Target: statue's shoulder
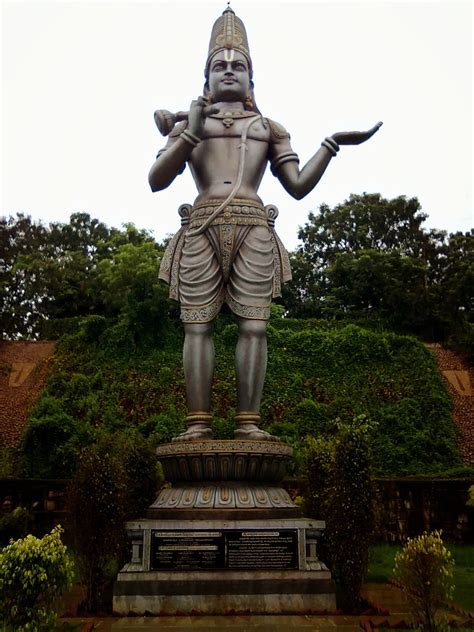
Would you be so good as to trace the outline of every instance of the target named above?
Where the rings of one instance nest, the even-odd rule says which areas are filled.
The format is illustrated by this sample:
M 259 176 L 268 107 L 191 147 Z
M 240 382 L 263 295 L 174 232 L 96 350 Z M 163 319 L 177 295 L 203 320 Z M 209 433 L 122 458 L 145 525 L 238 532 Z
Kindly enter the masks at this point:
M 186 128 L 188 124 L 189 123 L 185 120 L 176 124 L 172 130 L 169 134 L 169 137 L 176 137 L 180 135 Z
M 282 140 L 289 139 L 290 135 L 286 129 L 279 123 L 269 118 L 266 118 L 270 129 L 271 140 L 274 142 L 281 142 Z

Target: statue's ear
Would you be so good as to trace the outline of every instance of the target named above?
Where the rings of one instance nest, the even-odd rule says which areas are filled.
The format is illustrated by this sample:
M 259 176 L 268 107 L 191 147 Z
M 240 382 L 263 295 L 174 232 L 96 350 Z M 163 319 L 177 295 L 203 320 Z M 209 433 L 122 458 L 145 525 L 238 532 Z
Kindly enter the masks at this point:
M 210 93 L 208 80 L 206 80 L 206 81 L 203 88 L 203 96 L 208 98 L 209 100 L 210 96 Z

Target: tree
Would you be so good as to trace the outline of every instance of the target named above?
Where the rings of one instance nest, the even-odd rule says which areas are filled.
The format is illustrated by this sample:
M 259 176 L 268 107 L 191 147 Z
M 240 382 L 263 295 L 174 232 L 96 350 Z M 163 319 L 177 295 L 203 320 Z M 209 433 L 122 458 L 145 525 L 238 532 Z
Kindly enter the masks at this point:
M 474 232 L 466 233 L 457 232 L 450 235 L 448 240 L 443 250 L 442 266 L 439 266 L 436 285 L 433 289 L 433 308 L 439 323 L 440 329 L 449 332 L 460 332 L 466 329 L 468 325 L 474 323 Z
M 403 196 L 390 200 L 385 199 L 379 194 L 350 195 L 348 200 L 332 209 L 325 204 L 321 205 L 318 216 L 310 212 L 308 223 L 299 230 L 299 239 L 303 242 L 293 256 L 294 270 L 294 281 L 285 295 L 285 299 L 290 302 L 290 308 L 294 308 L 298 298 L 304 303 L 298 315 L 310 315 L 319 316 L 323 305 L 326 292 L 327 268 L 341 254 L 354 254 L 365 251 L 374 251 L 380 253 L 396 252 L 401 255 L 422 259 L 425 247 L 426 235 L 420 226 L 427 216 L 421 212 L 421 206 L 416 198 L 407 199 Z
M 10 339 L 42 337 L 44 322 L 54 319 L 58 320 L 97 314 L 103 314 L 106 310 L 98 287 L 97 274 L 99 262 L 110 258 L 124 245 L 156 244 L 151 235 L 146 230 L 138 230 L 131 224 L 125 225 L 123 229 L 109 228 L 97 219 L 93 219 L 86 213 L 76 213 L 71 215 L 69 223 L 51 223 L 47 226 L 40 222 L 34 222 L 31 217 L 20 214 L 15 217 L 0 218 L 0 243 L 2 253 L 0 263 L 0 309 L 4 326 L 3 336 Z
M 370 318 L 375 315 L 391 328 L 414 333 L 422 332 L 426 325 L 426 317 L 429 310 L 429 301 L 425 284 L 426 268 L 423 262 L 412 257 L 402 255 L 398 252 L 382 252 L 366 249 L 353 253 L 342 253 L 337 255 L 332 263 L 327 267 L 326 300 L 321 310 L 322 314 L 341 319 L 348 315 L 353 318 Z
M 467 323 L 472 323 L 474 302 L 474 237 L 472 233 L 455 233 L 448 237 L 444 231 L 426 230 L 421 225 L 426 218 L 416 198 L 408 199 L 402 196 L 391 200 L 384 199 L 378 194 L 350 195 L 348 200 L 331 209 L 326 205 L 321 205 L 319 215 L 310 214 L 308 223 L 298 232 L 302 243 L 292 255 L 293 281 L 284 288 L 283 301 L 290 316 L 373 321 L 384 327 L 403 333 L 411 333 L 431 339 L 445 339 L 454 332 L 466 332 Z
M 121 245 L 111 257 L 100 261 L 97 268 L 97 284 L 105 315 L 117 317 L 119 321 L 134 337 L 136 343 L 147 341 L 151 342 L 159 340 L 160 335 L 167 325 L 167 318 L 170 307 L 167 289 L 158 281 L 159 266 L 163 251 L 155 242 L 147 241 L 140 244 L 129 243 Z

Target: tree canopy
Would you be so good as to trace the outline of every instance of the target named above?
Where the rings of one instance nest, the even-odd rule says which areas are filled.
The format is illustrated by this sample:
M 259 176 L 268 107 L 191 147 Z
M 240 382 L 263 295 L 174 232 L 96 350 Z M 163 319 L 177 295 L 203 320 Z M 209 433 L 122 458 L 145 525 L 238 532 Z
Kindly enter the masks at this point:
M 284 288 L 283 302 L 289 315 L 302 318 L 312 317 L 341 320 L 374 321 L 391 330 L 418 335 L 432 339 L 446 339 L 450 334 L 465 330 L 472 326 L 474 302 L 474 233 L 457 233 L 448 236 L 444 231 L 424 229 L 422 225 L 426 218 L 417 199 L 401 196 L 390 201 L 378 194 L 354 195 L 332 209 L 322 204 L 317 215 L 310 213 L 308 221 L 299 231 L 300 245 L 292 255 L 293 281 Z
M 132 224 L 127 224 L 121 229 L 111 228 L 86 213 L 76 213 L 71 215 L 69 223 L 52 223 L 48 225 L 34 221 L 28 216 L 19 213 L 16 217 L 0 217 L 0 243 L 2 255 L 0 275 L 0 297 L 3 328 L 3 336 L 10 339 L 52 337 L 53 327 L 45 327 L 49 321 L 55 321 L 57 329 L 62 320 L 94 314 L 107 314 L 119 310 L 117 302 L 129 295 L 129 287 L 124 293 L 120 287 L 120 271 L 126 265 L 130 265 L 129 275 L 140 269 L 139 275 L 143 275 L 143 266 L 148 266 L 148 275 L 154 275 L 157 283 L 161 247 L 147 231 L 138 229 Z M 134 279 L 134 288 L 140 283 Z M 130 280 L 122 278 L 124 284 Z

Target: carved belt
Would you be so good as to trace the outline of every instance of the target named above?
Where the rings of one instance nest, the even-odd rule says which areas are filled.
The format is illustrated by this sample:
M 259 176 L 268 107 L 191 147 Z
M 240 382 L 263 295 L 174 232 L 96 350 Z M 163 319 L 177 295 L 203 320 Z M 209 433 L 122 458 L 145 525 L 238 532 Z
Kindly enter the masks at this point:
M 263 207 L 254 201 L 246 200 L 235 200 L 239 204 L 230 204 L 224 208 L 222 212 L 216 218 L 212 220 L 211 225 L 222 225 L 226 224 L 235 225 L 261 225 L 268 226 L 268 217 L 267 213 Z M 210 201 L 204 204 L 194 206 L 191 212 L 190 223 L 191 228 L 198 227 L 204 224 L 213 213 L 218 206 Z

